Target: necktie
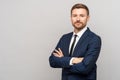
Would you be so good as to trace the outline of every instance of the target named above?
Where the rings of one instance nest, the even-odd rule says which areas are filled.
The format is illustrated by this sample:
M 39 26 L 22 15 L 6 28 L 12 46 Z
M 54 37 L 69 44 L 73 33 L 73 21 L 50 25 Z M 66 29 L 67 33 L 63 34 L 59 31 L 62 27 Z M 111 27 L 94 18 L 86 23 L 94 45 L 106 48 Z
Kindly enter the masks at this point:
M 76 40 L 77 35 L 74 35 L 74 39 L 72 44 L 71 47 L 69 56 L 71 56 L 73 52 L 74 45 Z

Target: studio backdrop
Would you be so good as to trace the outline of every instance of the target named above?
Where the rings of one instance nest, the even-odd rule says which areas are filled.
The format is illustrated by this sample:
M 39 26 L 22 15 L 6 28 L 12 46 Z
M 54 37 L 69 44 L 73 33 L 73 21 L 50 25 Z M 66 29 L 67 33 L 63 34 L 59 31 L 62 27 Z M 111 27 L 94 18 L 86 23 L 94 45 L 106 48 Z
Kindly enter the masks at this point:
M 120 1 L 118 0 L 51 0 L 0 0 L 0 80 L 61 80 L 61 69 L 54 69 L 49 66 L 49 62 L 48 60 L 50 55 L 52 51 L 55 47 L 58 41 L 62 35 L 69 32 L 73 30 L 70 19 L 70 10 L 73 5 L 77 3 L 83 3 L 87 5 L 89 7 L 90 11 L 90 20 L 87 25 L 90 29 L 102 37 L 102 47 L 101 51 L 100 56 L 97 62 L 98 67 L 97 78 L 99 80 L 120 80 L 120 75 L 119 77 L 120 71 L 120 57 L 120 35 L 119 37 L 120 31 L 120 15 L 119 17 L 120 11 L 120 4 L 119 6 Z

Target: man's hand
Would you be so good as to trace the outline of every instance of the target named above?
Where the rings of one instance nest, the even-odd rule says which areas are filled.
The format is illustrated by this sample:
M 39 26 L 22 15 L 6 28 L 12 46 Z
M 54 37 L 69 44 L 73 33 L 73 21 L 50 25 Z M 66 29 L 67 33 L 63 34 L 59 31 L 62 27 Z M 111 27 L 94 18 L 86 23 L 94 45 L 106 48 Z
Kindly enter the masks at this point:
M 56 49 L 55 52 L 53 54 L 54 56 L 59 57 L 63 57 L 64 56 L 62 51 L 59 47 L 57 51 Z
M 59 57 L 59 58 L 64 57 L 62 50 L 59 48 L 57 49 L 59 50 L 55 49 L 55 52 L 53 54 L 54 56 Z M 80 58 L 74 57 L 73 61 L 72 59 L 72 64 L 76 64 L 82 62 L 82 60 L 85 58 L 81 57 Z
M 72 60 L 72 64 L 76 64 L 82 62 L 82 61 L 84 58 L 83 57 L 77 58 L 76 57 Z

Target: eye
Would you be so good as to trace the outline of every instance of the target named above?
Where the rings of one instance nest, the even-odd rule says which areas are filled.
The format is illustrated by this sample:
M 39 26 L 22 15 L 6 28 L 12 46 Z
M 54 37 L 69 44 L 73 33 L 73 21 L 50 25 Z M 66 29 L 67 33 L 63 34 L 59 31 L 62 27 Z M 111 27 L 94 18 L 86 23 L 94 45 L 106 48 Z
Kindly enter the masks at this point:
M 80 14 L 81 17 L 85 17 L 85 15 L 84 14 Z
M 75 14 L 73 14 L 72 17 L 77 17 L 77 15 Z
M 80 17 L 86 17 L 88 15 L 82 14 L 80 14 Z

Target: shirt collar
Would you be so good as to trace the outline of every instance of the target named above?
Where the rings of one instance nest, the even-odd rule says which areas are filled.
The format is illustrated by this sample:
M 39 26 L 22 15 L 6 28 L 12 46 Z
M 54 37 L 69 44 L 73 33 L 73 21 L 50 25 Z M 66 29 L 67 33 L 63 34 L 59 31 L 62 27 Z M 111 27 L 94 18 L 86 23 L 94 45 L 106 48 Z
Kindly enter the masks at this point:
M 78 35 L 76 36 L 81 37 L 83 33 L 87 30 L 87 27 L 84 28 L 76 34 L 77 33 L 73 32 L 73 35 Z

